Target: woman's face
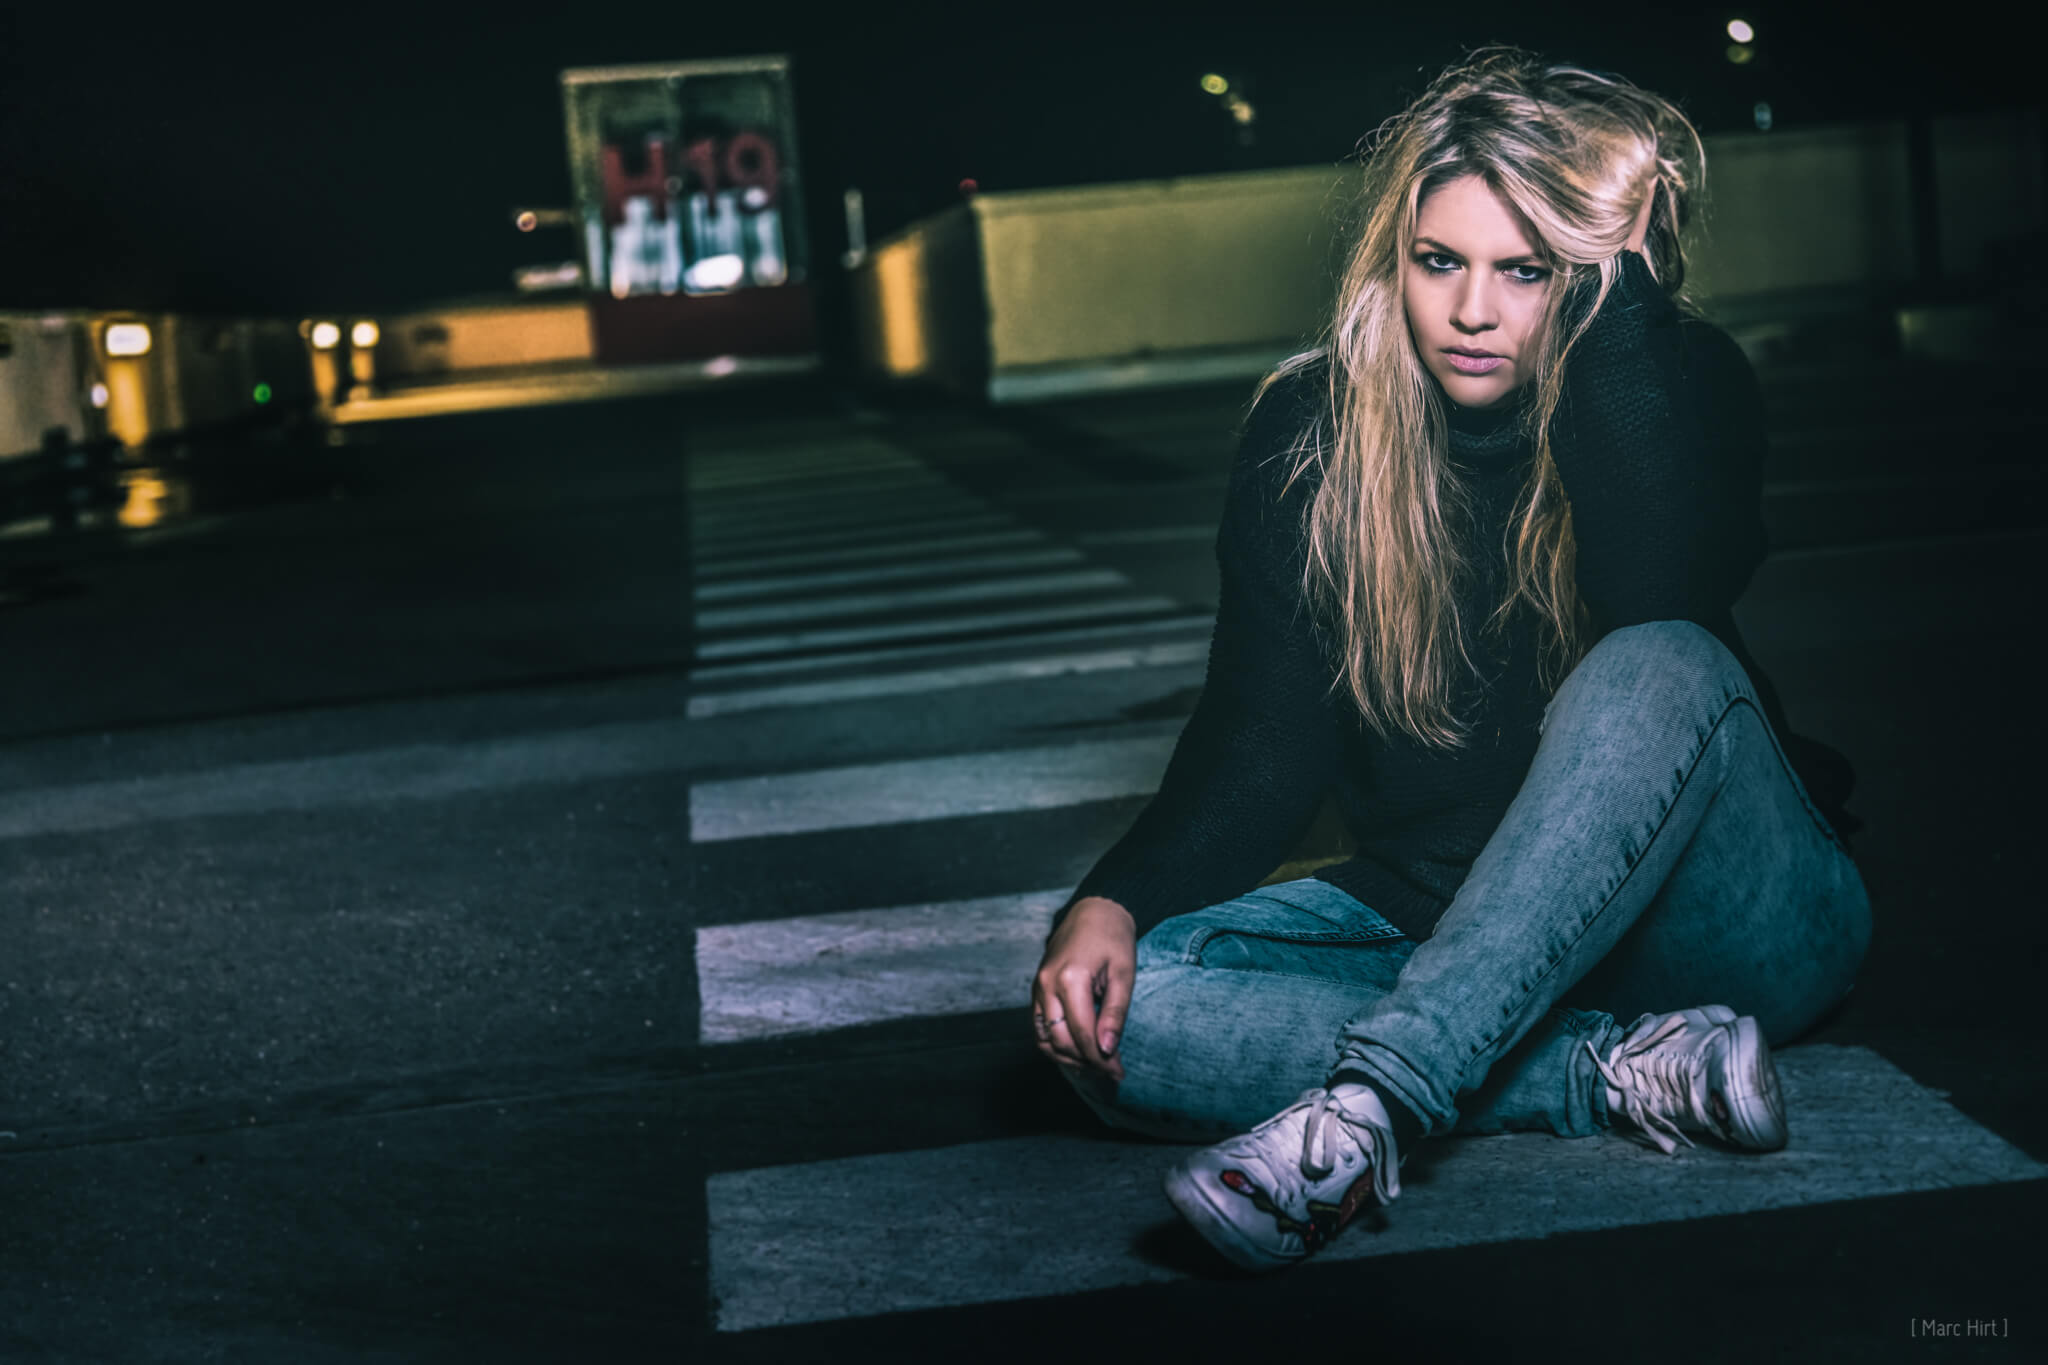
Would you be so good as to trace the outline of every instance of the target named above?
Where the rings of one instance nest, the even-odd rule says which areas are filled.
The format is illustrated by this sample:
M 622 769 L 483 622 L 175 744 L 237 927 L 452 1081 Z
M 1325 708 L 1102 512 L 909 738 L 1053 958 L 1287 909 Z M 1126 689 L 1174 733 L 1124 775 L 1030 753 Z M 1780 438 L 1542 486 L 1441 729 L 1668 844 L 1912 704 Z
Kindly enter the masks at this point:
M 1468 175 L 1439 187 L 1421 202 L 1415 239 L 1404 267 L 1406 310 L 1411 336 L 1424 363 L 1456 404 L 1485 409 L 1504 402 L 1530 378 L 1539 339 L 1536 334 L 1551 276 L 1516 217 L 1480 177 Z

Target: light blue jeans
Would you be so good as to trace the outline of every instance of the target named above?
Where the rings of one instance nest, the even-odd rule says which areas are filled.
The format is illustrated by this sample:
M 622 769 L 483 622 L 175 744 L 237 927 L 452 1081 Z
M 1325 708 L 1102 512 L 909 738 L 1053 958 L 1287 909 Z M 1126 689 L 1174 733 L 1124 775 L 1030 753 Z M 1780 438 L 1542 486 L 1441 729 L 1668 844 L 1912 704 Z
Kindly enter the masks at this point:
M 1604 1086 L 1582 1041 L 1604 1056 L 1638 1015 L 1720 1003 L 1757 1018 L 1767 1043 L 1780 1046 L 1805 1032 L 1849 992 L 1870 940 L 1869 900 L 1855 865 L 1790 766 L 1738 661 L 1708 630 L 1687 621 L 1658 621 L 1612 631 L 1589 651 L 1550 700 L 1531 770 L 1431 936 L 1418 944 L 1341 889 L 1312 878 L 1281 883 L 1160 923 L 1139 941 L 1133 996 L 1120 1047 L 1122 1083 L 1089 1069 L 1062 1067 L 1088 1105 L 1112 1125 L 1176 1141 L 1214 1141 L 1246 1131 L 1342 1070 L 1365 1072 L 1422 1117 L 1430 1134 L 1545 1130 L 1561 1136 L 1592 1136 L 1610 1126 Z

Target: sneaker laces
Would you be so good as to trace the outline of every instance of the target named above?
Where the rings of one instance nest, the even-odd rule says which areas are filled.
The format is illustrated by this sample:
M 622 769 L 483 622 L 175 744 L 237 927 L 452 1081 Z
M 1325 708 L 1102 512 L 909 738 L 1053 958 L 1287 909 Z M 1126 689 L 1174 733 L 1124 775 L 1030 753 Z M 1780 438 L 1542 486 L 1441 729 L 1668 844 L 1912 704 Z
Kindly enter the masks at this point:
M 1248 1133 L 1248 1141 L 1234 1155 L 1260 1157 L 1272 1183 L 1271 1195 L 1283 1208 L 1305 1208 L 1308 1184 L 1326 1179 L 1340 1167 L 1358 1159 L 1372 1165 L 1373 1189 L 1383 1204 L 1399 1196 L 1400 1188 L 1392 1131 L 1366 1115 L 1347 1108 L 1331 1090 L 1319 1087 L 1305 1093 L 1299 1102 Z M 1304 1119 L 1299 1163 L 1270 1161 L 1262 1139 L 1268 1130 L 1298 1118 Z
M 1300 1132 L 1300 1170 L 1312 1181 L 1327 1180 L 1344 1157 L 1340 1147 L 1334 1155 L 1330 1147 L 1347 1138 L 1362 1160 L 1372 1161 L 1372 1190 L 1383 1204 L 1401 1194 L 1401 1162 L 1395 1158 L 1395 1133 L 1365 1114 L 1344 1108 L 1334 1091 L 1309 1090 L 1309 1120 Z
M 1679 1142 L 1696 1147 L 1672 1116 L 1691 1112 L 1700 1086 L 1704 1084 L 1704 1051 L 1697 1049 L 1656 1049 L 1666 1038 L 1688 1026 L 1684 1016 L 1669 1013 L 1653 1028 L 1625 1038 L 1614 1050 L 1611 1061 L 1603 1061 L 1588 1039 L 1581 1041 L 1604 1080 L 1623 1097 L 1625 1114 L 1667 1155 L 1674 1154 Z

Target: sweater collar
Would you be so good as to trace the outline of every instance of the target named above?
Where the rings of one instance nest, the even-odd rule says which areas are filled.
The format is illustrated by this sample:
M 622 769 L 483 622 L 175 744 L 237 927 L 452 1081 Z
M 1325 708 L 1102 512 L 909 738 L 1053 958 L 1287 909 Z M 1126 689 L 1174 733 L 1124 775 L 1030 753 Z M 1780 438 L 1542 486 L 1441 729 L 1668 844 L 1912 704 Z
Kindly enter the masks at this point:
M 1460 464 L 1482 468 L 1500 468 L 1515 462 L 1524 451 L 1520 427 L 1524 398 L 1519 395 L 1511 401 L 1486 410 L 1462 406 L 1442 397 L 1446 418 L 1449 450 L 1453 460 Z

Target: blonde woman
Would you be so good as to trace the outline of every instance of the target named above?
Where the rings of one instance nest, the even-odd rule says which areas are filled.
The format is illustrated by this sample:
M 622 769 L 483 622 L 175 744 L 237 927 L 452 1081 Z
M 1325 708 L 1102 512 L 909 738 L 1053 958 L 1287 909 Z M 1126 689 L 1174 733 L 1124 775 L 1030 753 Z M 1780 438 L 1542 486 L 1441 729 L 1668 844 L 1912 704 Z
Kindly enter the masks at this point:
M 1868 898 L 1844 839 L 1858 824 L 1840 805 L 1853 778 L 1840 754 L 1789 734 L 1775 691 L 1744 647 L 1730 611 L 1766 549 L 1760 509 L 1765 438 L 1759 386 L 1736 344 L 1683 303 L 1684 229 L 1705 169 L 1699 135 L 1674 105 L 1619 78 L 1496 47 L 1447 72 L 1379 133 L 1366 160 L 1362 221 L 1322 347 L 1286 363 L 1260 387 L 1237 454 L 1217 541 L 1222 587 L 1206 685 L 1154 799 L 1062 907 L 1031 988 L 1039 1045 L 1109 1124 L 1203 1147 L 1167 1170 L 1167 1197 L 1220 1252 L 1250 1269 L 1289 1265 L 1323 1246 L 1367 1199 L 1398 1196 L 1400 1163 L 1424 1136 L 1529 1129 L 1581 1137 L 1616 1129 L 1670 1152 L 1697 1133 L 1749 1152 L 1782 1147 L 1789 1131 L 1768 1045 L 1801 1035 L 1849 992 L 1870 938 Z M 1339 805 L 1357 854 L 1310 877 L 1259 887 L 1295 846 L 1328 795 Z

